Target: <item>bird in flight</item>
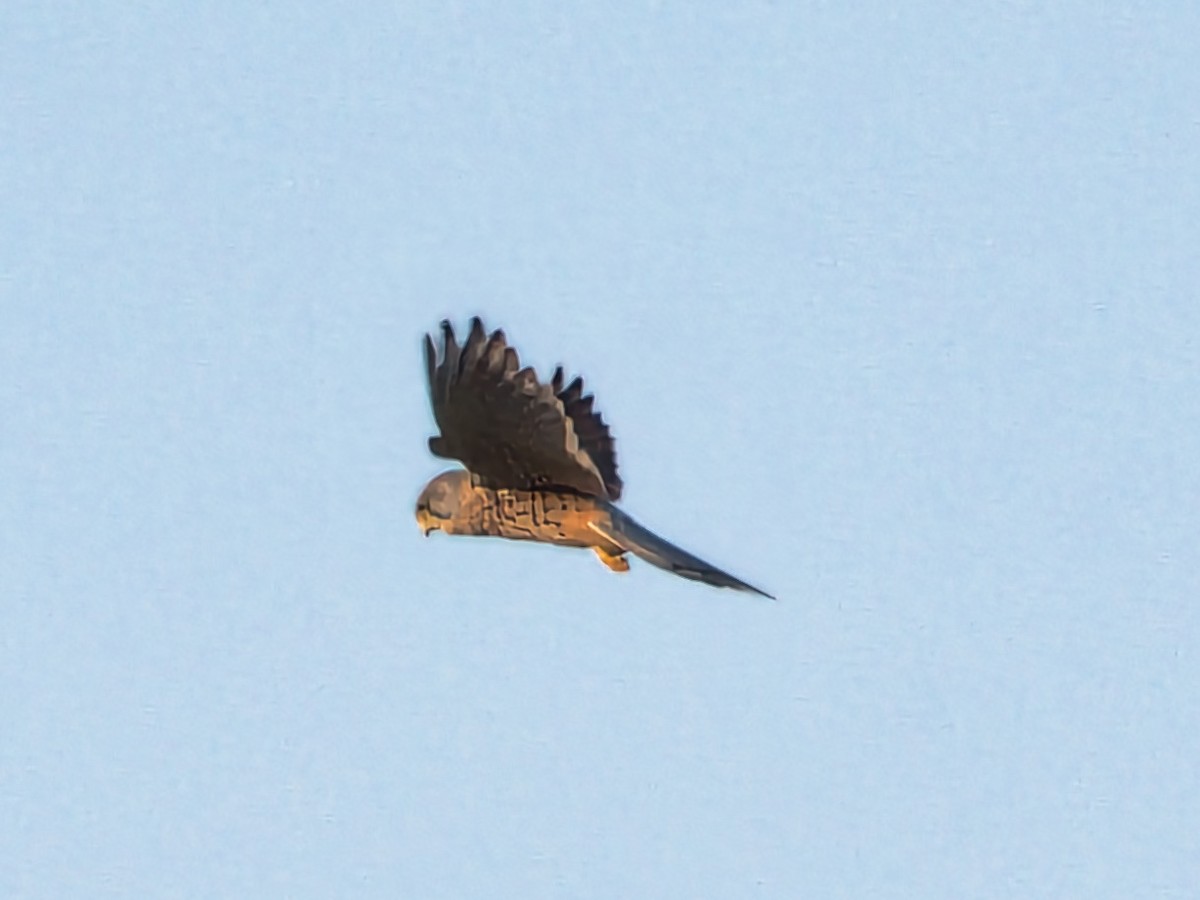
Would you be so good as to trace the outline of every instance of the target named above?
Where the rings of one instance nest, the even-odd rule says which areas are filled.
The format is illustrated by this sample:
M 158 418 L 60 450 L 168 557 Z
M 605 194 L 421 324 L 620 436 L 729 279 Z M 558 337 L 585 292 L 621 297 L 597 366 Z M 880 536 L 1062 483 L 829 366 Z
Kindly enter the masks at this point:
M 622 492 L 613 436 L 578 377 L 566 384 L 561 365 L 548 382 L 540 381 L 531 367 L 521 367 L 516 350 L 509 346 L 502 329 L 488 334 L 476 316 L 461 347 L 448 320 L 441 323 L 442 348 L 439 356 L 432 336 L 425 335 L 424 348 L 431 403 L 439 434 L 428 440 L 433 455 L 459 461 L 465 466 L 440 473 L 425 486 L 416 505 L 416 520 L 426 536 L 436 529 L 451 535 L 492 536 L 592 549 L 603 563 L 617 573 L 629 570 L 628 553 L 684 578 L 770 597 L 767 593 L 690 554 L 648 530 L 615 505 Z

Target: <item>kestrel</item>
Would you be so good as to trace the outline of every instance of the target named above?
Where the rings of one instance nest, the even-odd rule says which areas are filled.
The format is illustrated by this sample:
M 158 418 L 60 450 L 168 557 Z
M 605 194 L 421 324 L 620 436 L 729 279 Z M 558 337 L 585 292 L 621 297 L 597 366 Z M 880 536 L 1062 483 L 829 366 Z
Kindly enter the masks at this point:
M 647 529 L 614 505 L 622 490 L 612 435 L 578 377 L 564 386 L 564 371 L 558 367 L 549 383 L 539 381 L 532 367 L 521 368 L 518 356 L 499 329 L 488 335 L 477 316 L 461 348 L 448 321 L 441 322 L 443 345 L 440 361 L 432 337 L 425 335 L 424 349 L 432 408 L 440 434 L 428 440 L 433 455 L 462 462 L 466 468 L 445 471 L 426 484 L 416 505 L 416 518 L 425 535 L 437 529 L 451 535 L 493 536 L 593 549 L 603 564 L 620 573 L 629 570 L 626 552 L 685 578 L 771 597 L 767 593 L 682 550 Z

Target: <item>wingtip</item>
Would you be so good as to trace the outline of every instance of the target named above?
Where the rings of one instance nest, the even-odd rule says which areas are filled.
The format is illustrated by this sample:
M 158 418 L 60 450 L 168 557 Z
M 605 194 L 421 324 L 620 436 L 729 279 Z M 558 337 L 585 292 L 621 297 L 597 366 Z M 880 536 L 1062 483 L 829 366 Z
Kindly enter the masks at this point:
M 428 379 L 432 385 L 436 374 L 437 358 L 437 353 L 435 344 L 430 334 L 426 333 L 423 336 L 423 347 Z
M 772 601 L 779 602 L 776 597 L 759 588 L 735 578 L 736 584 L 727 584 L 726 586 L 735 588 L 735 589 L 745 593 L 751 593 Z

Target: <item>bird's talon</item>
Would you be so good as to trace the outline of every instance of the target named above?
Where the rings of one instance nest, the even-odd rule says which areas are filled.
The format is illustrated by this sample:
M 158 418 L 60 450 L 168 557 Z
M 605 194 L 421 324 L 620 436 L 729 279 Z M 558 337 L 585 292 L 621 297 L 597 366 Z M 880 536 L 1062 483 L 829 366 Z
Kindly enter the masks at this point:
M 615 572 L 627 572 L 630 567 L 629 563 L 622 552 L 613 554 L 600 547 L 593 547 L 593 549 L 602 563 Z

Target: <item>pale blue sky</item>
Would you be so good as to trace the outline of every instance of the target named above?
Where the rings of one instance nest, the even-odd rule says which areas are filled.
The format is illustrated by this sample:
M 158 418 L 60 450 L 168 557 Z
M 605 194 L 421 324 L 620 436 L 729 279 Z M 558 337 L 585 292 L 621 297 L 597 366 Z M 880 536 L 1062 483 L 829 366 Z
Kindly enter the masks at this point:
M 215 4 L 5 2 L 0 9 L 0 889 L 2 897 L 924 897 L 1194 897 L 1200 888 L 1200 254 L 1200 6 L 1035 3 Z M 416 493 L 442 466 L 428 455 L 420 333 L 477 312 L 504 328 L 528 361 L 584 373 L 617 437 L 628 511 L 665 536 L 780 596 L 777 604 L 676 579 L 642 563 L 618 577 L 581 551 L 420 535 L 411 516 Z

